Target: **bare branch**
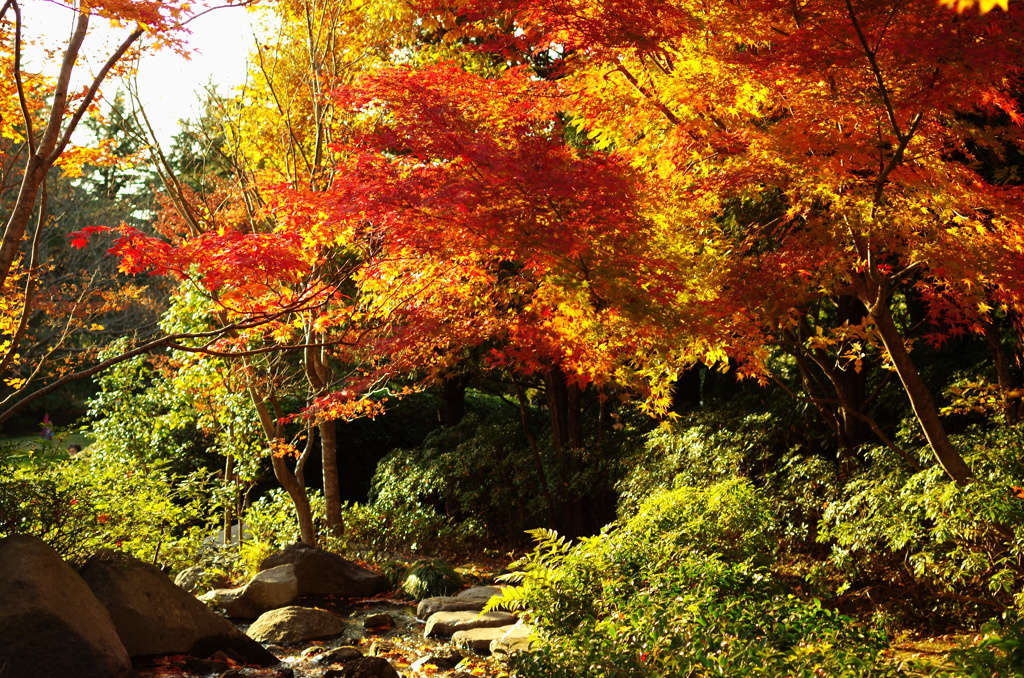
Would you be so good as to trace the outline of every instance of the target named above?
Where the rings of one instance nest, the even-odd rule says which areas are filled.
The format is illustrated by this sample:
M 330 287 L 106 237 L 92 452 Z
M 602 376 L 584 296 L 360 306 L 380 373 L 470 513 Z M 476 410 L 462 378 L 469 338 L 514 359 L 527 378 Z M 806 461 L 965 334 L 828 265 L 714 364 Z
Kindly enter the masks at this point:
M 7 11 L 8 6 L 12 6 L 15 14 L 15 39 L 14 62 L 13 66 L 20 107 L 26 132 L 25 136 L 30 155 L 34 155 L 36 150 L 35 141 L 35 132 L 31 114 L 29 110 L 27 98 L 24 87 L 21 65 L 22 45 L 22 19 L 20 7 L 15 1 L 9 0 L 0 16 Z
M 91 83 L 85 95 L 66 126 L 64 133 L 59 142 L 47 158 L 47 164 L 53 164 L 67 146 L 73 133 L 96 97 L 100 86 L 109 72 L 122 58 L 131 46 L 141 37 L 144 32 L 142 28 L 136 28 L 121 44 L 118 48 L 106 61 Z

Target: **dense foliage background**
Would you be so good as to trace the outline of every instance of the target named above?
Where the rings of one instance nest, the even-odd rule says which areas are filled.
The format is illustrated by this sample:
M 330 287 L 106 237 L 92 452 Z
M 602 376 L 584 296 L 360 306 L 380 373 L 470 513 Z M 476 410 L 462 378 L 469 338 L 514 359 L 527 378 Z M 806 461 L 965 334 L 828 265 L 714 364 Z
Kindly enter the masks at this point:
M 163 148 L 125 97 L 97 100 L 100 84 L 127 65 L 140 40 L 181 49 L 193 3 L 65 2 L 77 22 L 54 77 L 28 71 L 20 59 L 21 2 L 0 7 L 0 211 L 7 221 L 0 251 L 0 534 L 35 533 L 73 562 L 104 546 L 126 550 L 173 573 L 199 563 L 209 579 L 246 577 L 267 554 L 298 539 L 376 566 L 413 599 L 458 586 L 454 563 L 498 561 L 510 586 L 495 604 L 517 610 L 536 627 L 537 651 L 512 660 L 518 675 L 1016 675 L 1024 670 L 1024 459 L 1022 337 L 1024 241 L 1020 94 L 1024 38 L 1019 8 L 873 0 L 732 3 L 491 0 L 414 3 L 276 0 L 259 8 L 264 25 L 246 89 L 209 95 L 204 112 Z M 930 666 L 904 664 L 891 647 L 909 633 L 969 632 L 974 640 Z M 69 83 L 96 21 L 128 32 L 77 96 Z M 79 126 L 91 132 L 89 144 L 70 144 Z

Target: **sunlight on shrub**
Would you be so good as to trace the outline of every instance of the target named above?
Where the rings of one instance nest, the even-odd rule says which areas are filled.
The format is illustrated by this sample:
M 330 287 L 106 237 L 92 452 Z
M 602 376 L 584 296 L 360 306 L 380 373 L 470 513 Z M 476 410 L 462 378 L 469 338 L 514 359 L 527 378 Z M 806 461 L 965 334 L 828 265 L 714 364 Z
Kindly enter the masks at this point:
M 404 593 L 417 601 L 430 597 L 450 595 L 459 589 L 462 584 L 461 579 L 450 564 L 442 560 L 436 559 L 416 561 L 406 572 L 401 588 Z
M 763 565 L 770 562 L 772 523 L 766 500 L 745 480 L 731 480 L 703 489 L 685 487 L 655 495 L 643 503 L 635 515 L 597 536 L 571 543 L 550 530 L 535 530 L 536 548 L 515 565 L 520 570 L 504 579 L 516 583 L 490 602 L 488 609 L 511 608 L 538 627 L 539 651 L 518 656 L 512 661 L 519 676 L 552 677 L 590 675 L 655 676 L 715 675 L 732 676 L 773 675 L 884 676 L 897 674 L 880 655 L 887 642 L 882 633 L 862 627 L 849 618 L 825 608 L 816 600 L 802 600 L 789 593 Z

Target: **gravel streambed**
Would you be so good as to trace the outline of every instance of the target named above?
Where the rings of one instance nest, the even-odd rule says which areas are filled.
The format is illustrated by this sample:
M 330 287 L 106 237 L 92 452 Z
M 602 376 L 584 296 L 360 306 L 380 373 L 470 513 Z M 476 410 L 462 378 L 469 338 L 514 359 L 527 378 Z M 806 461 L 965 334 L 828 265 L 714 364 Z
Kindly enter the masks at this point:
M 150 664 L 136 666 L 131 678 L 323 678 L 337 674 L 342 665 L 318 662 L 317 657 L 346 646 L 356 647 L 364 656 L 384 657 L 402 676 L 413 678 L 432 676 L 442 678 L 495 678 L 506 675 L 501 664 L 494 660 L 462 651 L 466 657 L 450 668 L 442 666 L 453 662 L 427 663 L 432 656 L 452 655 L 452 647 L 443 641 L 423 637 L 424 624 L 416 618 L 415 603 L 391 599 L 341 599 L 332 597 L 300 598 L 296 605 L 319 608 L 333 612 L 345 621 L 345 629 L 342 635 L 334 638 L 287 645 L 265 645 L 269 650 L 283 661 L 278 667 L 261 669 L 236 666 L 228 657 L 199 660 L 183 656 L 163 657 Z M 367 618 L 382 614 L 390 617 L 390 625 L 376 626 L 380 617 L 371 619 L 371 627 L 367 629 Z M 237 624 L 244 633 L 249 624 Z

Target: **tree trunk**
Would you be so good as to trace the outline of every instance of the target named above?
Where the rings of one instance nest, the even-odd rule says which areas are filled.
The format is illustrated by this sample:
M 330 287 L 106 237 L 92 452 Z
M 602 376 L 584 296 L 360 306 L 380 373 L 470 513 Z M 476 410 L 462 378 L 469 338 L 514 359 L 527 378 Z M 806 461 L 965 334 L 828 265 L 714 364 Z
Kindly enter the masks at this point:
M 469 379 L 468 375 L 457 376 L 445 378 L 442 383 L 442 392 L 443 406 L 441 419 L 444 426 L 455 426 L 461 421 L 465 414 L 465 392 Z
M 336 537 L 342 536 L 344 527 L 341 512 L 340 481 L 337 460 L 337 421 L 322 421 L 318 425 L 321 439 L 321 449 L 323 484 L 327 528 Z M 307 345 L 304 351 L 304 370 L 314 398 L 320 396 L 326 392 L 333 378 L 333 371 L 327 360 L 325 349 L 315 345 L 324 338 L 309 330 L 306 335 Z
M 317 537 L 308 496 L 304 487 L 288 467 L 284 458 L 272 455 L 272 464 L 275 476 L 278 481 L 288 494 L 293 503 L 300 533 L 300 540 L 308 545 L 317 546 Z
M 569 383 L 563 370 L 558 366 L 554 366 L 545 373 L 545 381 L 551 425 L 553 446 L 557 450 L 578 449 L 582 447 L 581 410 L 581 393 L 577 386 Z
M 337 424 L 335 420 L 321 422 L 318 426 L 320 434 L 322 461 L 323 482 L 325 505 L 325 518 L 328 530 L 336 537 L 342 537 L 344 530 L 344 523 L 341 510 L 340 487 L 337 459 Z
M 930 391 L 920 376 L 903 342 L 903 338 L 894 322 L 887 299 L 883 292 L 868 308 L 870 319 L 875 325 L 890 356 L 907 394 L 919 423 L 936 458 L 948 475 L 961 486 L 968 484 L 973 478 L 973 474 L 963 458 L 949 441 Z
M 1004 397 L 1013 390 L 1012 380 L 1006 353 L 1002 343 L 998 327 L 994 319 L 985 324 L 985 336 L 992 355 L 997 377 L 997 382 Z M 1004 410 L 1007 423 L 1011 425 L 1016 424 L 1020 418 L 1016 405 L 1007 401 Z
M 288 494 L 295 508 L 301 542 L 317 547 L 317 537 L 308 496 L 302 481 L 302 467 L 305 461 L 305 454 L 297 460 L 295 473 L 289 468 L 284 458 L 272 454 L 271 459 L 275 477 Z M 249 387 L 250 397 L 258 414 L 265 436 L 269 442 L 283 437 L 283 432 L 270 413 L 266 401 L 259 395 L 254 387 Z M 312 443 L 312 434 L 307 441 L 307 455 Z
M 540 480 L 545 500 L 547 514 L 549 525 L 552 529 L 556 529 L 555 505 L 543 463 L 536 440 L 529 422 L 527 404 L 521 386 L 513 376 L 513 383 L 518 400 L 522 423 Z
M 855 449 L 871 440 L 871 430 L 857 414 L 863 412 L 867 393 L 867 372 L 864 368 L 857 372 L 853 359 L 849 359 L 839 363 L 834 375 L 834 381 L 839 397 L 838 419 L 840 426 L 840 437 L 843 445 L 849 449 Z M 867 311 L 857 298 L 847 295 L 840 295 L 837 300 L 839 324 L 848 323 L 852 326 L 862 324 Z M 838 346 L 838 352 L 841 356 L 851 347 L 845 342 Z
M 225 501 L 223 513 L 223 531 L 225 544 L 230 544 L 233 539 L 231 534 L 233 521 L 233 512 L 234 500 L 229 503 Z M 233 485 L 234 465 L 234 456 L 227 454 L 224 472 L 224 480 L 225 486 Z

